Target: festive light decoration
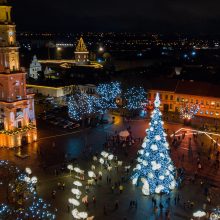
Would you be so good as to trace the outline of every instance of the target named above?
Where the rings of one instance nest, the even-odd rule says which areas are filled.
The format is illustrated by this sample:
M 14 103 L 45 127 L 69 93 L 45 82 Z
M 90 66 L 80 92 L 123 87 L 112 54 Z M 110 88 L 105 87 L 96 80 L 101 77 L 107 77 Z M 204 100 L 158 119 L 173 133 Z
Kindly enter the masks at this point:
M 210 215 L 210 220 L 219 220 L 220 218 L 220 206 L 216 207 L 218 208 L 213 209 L 211 214 Z
M 119 82 L 112 82 L 108 84 L 99 84 L 96 90 L 96 91 L 99 96 L 98 103 L 98 108 L 100 113 L 103 114 L 109 109 L 113 109 L 117 108 L 116 102 L 116 98 L 121 94 L 121 86 Z
M 146 91 L 141 87 L 134 87 L 127 89 L 127 90 L 124 95 L 126 102 L 125 108 L 129 110 L 138 110 L 143 109 L 146 101 Z
M 30 219 L 41 220 L 39 219 L 49 220 L 53 220 L 56 216 L 50 211 L 50 205 L 45 202 L 45 201 L 38 197 L 35 187 L 36 181 L 37 183 L 37 178 L 35 177 L 30 178 L 30 177 L 26 175 L 31 175 L 31 173 L 27 174 L 27 173 L 20 170 L 16 167 L 12 165 L 7 161 L 0 160 L 0 170 L 3 169 L 4 171 L 4 175 L 7 175 L 7 183 L 5 183 L 3 178 L 3 184 L 8 184 L 8 198 L 12 198 L 7 201 L 7 204 L 0 204 L 0 219 L 24 219 L 22 220 Z M 26 171 L 30 171 L 28 168 Z
M 93 114 L 97 112 L 97 106 L 98 106 L 97 102 L 97 98 L 94 96 L 89 95 L 85 93 L 78 93 L 68 98 L 68 113 L 70 117 L 71 118 L 77 121 L 81 120 L 85 117 L 89 115 Z
M 137 184 L 140 179 L 144 184 L 142 190 L 143 194 L 147 195 L 155 193 L 166 193 L 168 194 L 171 190 L 175 188 L 176 184 L 175 177 L 175 169 L 169 155 L 167 143 L 164 133 L 165 133 L 161 121 L 161 113 L 159 109 L 160 104 L 159 95 L 157 92 L 156 98 L 154 104 L 155 108 L 152 114 L 150 126 L 150 129 L 147 130 L 147 138 L 144 139 L 144 143 L 142 145 L 142 149 L 138 153 L 139 155 L 137 160 L 138 162 L 133 174 L 132 179 L 133 184 Z M 156 121 L 158 123 L 153 123 Z
M 183 103 L 183 104 L 180 108 L 180 117 L 183 119 L 191 120 L 198 112 L 200 108 L 198 104 L 187 103 Z

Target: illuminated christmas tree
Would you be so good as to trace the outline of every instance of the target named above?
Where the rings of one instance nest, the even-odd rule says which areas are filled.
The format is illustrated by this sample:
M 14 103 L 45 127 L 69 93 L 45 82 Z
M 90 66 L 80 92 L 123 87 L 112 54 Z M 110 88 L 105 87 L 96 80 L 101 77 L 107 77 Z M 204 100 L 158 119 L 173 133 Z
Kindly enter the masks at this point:
M 143 184 L 142 191 L 144 195 L 148 195 L 156 193 L 168 193 L 175 188 L 176 184 L 175 177 L 175 169 L 169 154 L 169 145 L 166 139 L 166 133 L 164 132 L 163 123 L 161 116 L 162 115 L 159 109 L 160 103 L 159 95 L 157 92 L 156 98 L 154 104 L 155 108 L 151 116 L 151 122 L 149 123 L 150 127 L 146 130 L 147 136 L 144 140 L 142 145 L 142 149 L 138 151 L 138 159 L 137 157 L 138 164 L 137 164 L 132 177 L 133 184 L 137 184 L 141 180 Z

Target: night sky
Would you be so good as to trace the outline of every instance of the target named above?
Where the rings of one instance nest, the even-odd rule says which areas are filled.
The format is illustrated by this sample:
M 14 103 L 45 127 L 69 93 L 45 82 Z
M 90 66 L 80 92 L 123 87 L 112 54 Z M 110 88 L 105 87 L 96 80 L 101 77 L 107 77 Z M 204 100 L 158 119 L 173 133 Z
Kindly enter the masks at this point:
M 33 0 L 8 0 L 14 6 L 14 19 L 18 26 L 18 30 L 45 31 L 64 31 L 68 32 L 79 31 L 135 31 L 178 32 L 201 33 L 220 33 L 220 0 L 106 0 Z

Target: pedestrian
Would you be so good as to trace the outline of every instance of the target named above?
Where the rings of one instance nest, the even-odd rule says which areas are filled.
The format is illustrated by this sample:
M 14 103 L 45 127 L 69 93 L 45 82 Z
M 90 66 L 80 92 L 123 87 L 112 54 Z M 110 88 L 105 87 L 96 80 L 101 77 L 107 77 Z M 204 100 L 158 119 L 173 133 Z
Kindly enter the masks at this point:
M 67 211 L 69 214 L 70 210 L 70 205 L 68 203 L 67 207 Z
M 133 201 L 131 200 L 129 204 L 129 209 L 133 208 Z
M 115 205 L 115 209 L 116 211 L 119 207 L 119 203 L 118 200 L 116 200 Z
M 178 193 L 177 199 L 177 203 L 181 202 L 180 201 L 180 197 Z
M 96 205 L 96 199 L 94 195 L 93 198 L 92 198 L 94 206 Z
M 123 191 L 124 187 L 121 185 L 120 184 L 119 189 L 120 195 Z
M 104 204 L 103 211 L 105 216 L 106 215 L 107 215 L 106 205 Z
M 62 188 L 63 192 L 65 189 L 65 183 L 63 181 Z
M 138 206 L 137 201 L 137 199 L 135 202 L 135 209 L 137 209 L 137 204 Z
M 111 186 L 112 194 L 114 193 L 114 189 L 115 189 L 114 185 Z
M 162 211 L 162 210 L 164 207 L 160 201 L 159 207 L 161 211 Z

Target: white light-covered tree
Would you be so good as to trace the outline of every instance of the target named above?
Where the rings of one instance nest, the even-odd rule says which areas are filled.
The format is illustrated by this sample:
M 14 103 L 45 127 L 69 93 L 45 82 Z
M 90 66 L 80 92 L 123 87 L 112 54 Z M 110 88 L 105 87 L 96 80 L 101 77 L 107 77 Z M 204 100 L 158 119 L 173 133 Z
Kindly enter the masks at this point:
M 68 98 L 68 113 L 70 117 L 71 118 L 77 121 L 81 120 L 86 116 L 88 116 L 97 112 L 97 98 L 93 96 L 89 95 L 85 93 L 76 93 L 76 94 Z
M 143 195 L 148 195 L 156 193 L 165 193 L 167 194 L 176 187 L 175 173 L 175 169 L 172 161 L 169 154 L 169 145 L 166 139 L 166 134 L 163 127 L 163 122 L 161 118 L 161 113 L 159 109 L 160 103 L 159 95 L 157 92 L 156 98 L 154 104 L 155 107 L 152 113 L 151 117 L 151 121 L 149 124 L 150 128 L 146 130 L 147 134 L 144 140 L 142 145 L 142 149 L 138 151 L 138 156 L 137 160 L 138 164 L 137 164 L 133 174 L 132 179 L 133 184 L 137 184 L 141 180 L 144 184 L 142 189 Z
M 124 95 L 124 98 L 126 102 L 125 108 L 129 110 L 139 110 L 143 109 L 143 105 L 146 101 L 146 92 L 143 87 L 133 87 L 128 89 L 127 89 Z
M 104 114 L 107 110 L 112 109 L 118 108 L 117 107 L 116 103 L 116 99 L 121 93 L 121 86 L 119 82 L 110 82 L 112 83 L 100 84 L 99 84 L 96 90 L 97 93 L 99 97 L 98 100 L 98 108 L 100 113 Z

